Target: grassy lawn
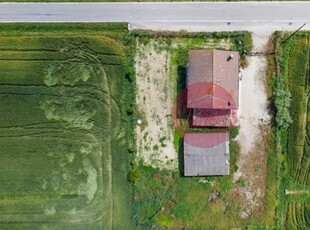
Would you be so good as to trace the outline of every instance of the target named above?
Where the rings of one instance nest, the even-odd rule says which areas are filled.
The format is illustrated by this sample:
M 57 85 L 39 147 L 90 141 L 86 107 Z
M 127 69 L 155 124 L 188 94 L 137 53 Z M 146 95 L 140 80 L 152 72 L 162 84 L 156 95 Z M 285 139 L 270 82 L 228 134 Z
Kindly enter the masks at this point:
M 278 127 L 277 134 L 279 138 L 279 142 L 278 151 L 280 151 L 281 171 L 280 175 L 281 179 L 279 190 L 279 194 L 281 197 L 281 202 L 279 212 L 280 223 L 287 229 L 306 229 L 310 228 L 310 192 L 309 188 L 310 184 L 310 151 L 309 147 L 310 123 L 309 121 L 310 117 L 309 111 L 310 107 L 309 96 L 309 82 L 310 78 L 309 65 L 310 50 L 309 41 L 310 32 L 301 32 L 289 40 L 285 44 L 279 45 L 290 34 L 277 34 L 278 52 L 279 75 L 274 82 L 275 90 L 281 87 L 286 88 L 290 93 L 292 98 L 289 109 L 289 113 L 291 117 L 291 123 L 288 128 Z M 285 195 L 285 191 L 294 194 Z
M 133 145 L 131 117 L 133 102 L 132 78 L 129 74 L 127 68 L 129 49 L 124 47 L 126 31 L 126 24 L 1 24 L 0 29 L 0 130 L 0 158 L 0 229 L 128 229 L 132 228 L 129 186 L 127 179 L 129 165 L 128 158 L 128 149 Z

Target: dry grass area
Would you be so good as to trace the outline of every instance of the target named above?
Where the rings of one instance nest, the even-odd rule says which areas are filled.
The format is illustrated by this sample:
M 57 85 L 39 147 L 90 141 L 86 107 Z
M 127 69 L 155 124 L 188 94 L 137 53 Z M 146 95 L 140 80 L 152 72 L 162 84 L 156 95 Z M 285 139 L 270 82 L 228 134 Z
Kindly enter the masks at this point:
M 171 55 L 167 50 L 163 49 L 155 48 L 154 42 L 152 42 L 145 44 L 137 42 L 137 53 L 135 63 L 137 88 L 136 101 L 138 110 L 141 115 L 142 125 L 137 127 L 136 134 L 137 150 L 138 158 L 143 159 L 147 163 L 153 166 L 169 168 L 176 168 L 177 164 L 177 153 L 174 147 L 173 140 L 173 124 L 172 120 L 173 94 L 176 83 L 171 80 L 170 71 Z

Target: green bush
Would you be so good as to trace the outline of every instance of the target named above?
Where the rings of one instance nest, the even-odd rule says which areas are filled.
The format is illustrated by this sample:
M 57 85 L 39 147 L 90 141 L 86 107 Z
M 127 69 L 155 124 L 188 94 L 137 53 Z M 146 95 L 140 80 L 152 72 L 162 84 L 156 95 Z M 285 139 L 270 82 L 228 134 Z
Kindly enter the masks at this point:
M 230 135 L 231 139 L 235 139 L 239 134 L 239 128 L 237 127 L 233 127 L 230 132 Z
M 163 213 L 159 215 L 158 220 L 157 220 L 160 225 L 165 227 L 169 227 L 168 228 L 173 226 L 174 225 L 174 221 L 172 217 L 167 215 L 168 214 Z
M 128 174 L 128 181 L 130 182 L 134 182 L 136 180 L 140 178 L 140 173 L 139 169 L 131 169 Z
M 279 128 L 287 129 L 292 122 L 292 119 L 290 115 L 290 106 L 292 99 L 291 93 L 289 92 L 288 88 L 284 85 L 284 81 L 279 80 L 277 85 L 276 90 L 274 93 L 274 104 L 276 108 L 276 123 Z
M 157 144 L 153 146 L 153 150 L 156 151 L 159 149 L 159 144 L 158 146 Z

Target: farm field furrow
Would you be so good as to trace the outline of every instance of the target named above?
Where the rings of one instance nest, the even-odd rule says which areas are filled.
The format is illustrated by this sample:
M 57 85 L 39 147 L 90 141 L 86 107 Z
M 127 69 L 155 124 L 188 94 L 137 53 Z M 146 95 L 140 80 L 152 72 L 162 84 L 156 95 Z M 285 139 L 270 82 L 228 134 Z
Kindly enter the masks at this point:
M 126 70 L 123 66 L 124 51 L 117 42 L 102 36 L 26 36 L 0 36 L 0 185 L 0 229 L 124 229 L 124 225 L 130 228 L 130 212 L 129 185 L 127 181 L 128 161 L 127 131 L 124 125 L 127 106 L 123 106 L 127 84 L 125 78 Z
M 288 73 L 287 77 L 289 82 L 288 86 L 291 93 L 293 102 L 290 109 L 292 115 L 293 123 L 290 128 L 290 131 L 288 137 L 288 160 L 290 172 L 297 184 L 310 185 L 310 179 L 307 174 L 308 172 L 308 166 L 310 162 L 309 140 L 310 130 L 310 124 L 308 121 L 310 118 L 310 112 L 308 109 L 310 106 L 310 102 L 308 99 L 310 87 L 309 84 L 310 79 L 309 72 L 309 57 L 310 51 L 309 42 L 307 36 L 303 36 L 297 40 L 292 48 L 291 48 L 289 56 L 290 57 L 289 62 L 291 63 L 288 67 Z

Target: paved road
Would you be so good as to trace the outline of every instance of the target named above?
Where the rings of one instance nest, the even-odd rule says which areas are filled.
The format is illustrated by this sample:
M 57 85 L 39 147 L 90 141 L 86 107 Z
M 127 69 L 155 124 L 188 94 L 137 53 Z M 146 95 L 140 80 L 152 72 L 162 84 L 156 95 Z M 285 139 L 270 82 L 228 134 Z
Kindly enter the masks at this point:
M 117 22 L 123 21 L 127 22 L 136 21 L 201 21 L 220 22 L 224 21 L 241 22 L 247 21 L 252 22 L 286 22 L 295 21 L 302 22 L 309 21 L 310 17 L 310 2 L 286 3 L 277 2 L 255 3 L 240 2 L 236 3 L 189 3 L 51 3 L 0 3 L 0 21 L 11 21 L 18 22 L 28 21 L 78 22 L 88 22 L 92 21 L 97 22 L 104 22 L 108 21 Z
M 187 3 L 0 3 L 0 22 L 109 22 L 130 22 L 133 28 L 140 28 L 157 27 L 165 29 L 178 29 L 197 28 L 197 30 L 205 27 L 214 30 L 234 30 L 240 28 L 247 28 L 256 25 L 291 25 L 288 28 L 296 29 L 296 26 L 306 22 L 310 25 L 310 2 L 239 2 L 235 3 L 221 2 L 214 3 L 200 2 L 191 2 Z

